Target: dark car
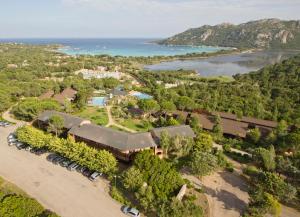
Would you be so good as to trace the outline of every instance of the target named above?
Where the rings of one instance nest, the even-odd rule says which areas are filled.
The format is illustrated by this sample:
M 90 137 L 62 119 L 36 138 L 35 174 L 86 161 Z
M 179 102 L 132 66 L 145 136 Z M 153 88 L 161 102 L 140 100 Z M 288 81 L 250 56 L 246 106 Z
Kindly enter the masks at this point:
M 87 167 L 82 173 L 84 176 L 88 177 L 92 174 L 92 170 L 91 172 Z
M 76 170 L 81 173 L 82 173 L 88 168 L 84 166 L 81 166 L 76 169 Z
M 59 164 L 63 167 L 68 167 L 72 162 L 68 159 L 66 159 Z
M 63 161 L 65 160 L 65 158 L 61 156 L 58 156 L 58 157 L 52 160 L 52 163 L 57 165 L 58 164 Z
M 58 157 L 58 155 L 54 153 L 51 153 L 53 154 L 49 154 L 47 157 L 47 160 L 51 162 L 56 158 Z
M 47 149 L 43 148 L 39 148 L 35 149 L 36 150 L 32 153 L 35 153 L 37 155 L 41 155 L 47 152 Z

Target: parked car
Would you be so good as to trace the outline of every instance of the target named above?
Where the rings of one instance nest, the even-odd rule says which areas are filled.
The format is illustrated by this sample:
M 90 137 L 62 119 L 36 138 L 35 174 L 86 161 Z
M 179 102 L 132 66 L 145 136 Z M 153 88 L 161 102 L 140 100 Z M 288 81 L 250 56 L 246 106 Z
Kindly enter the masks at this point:
M 83 166 L 79 166 L 76 170 L 81 173 L 82 173 L 88 168 L 84 166 Z
M 78 167 L 80 166 L 75 162 L 72 163 L 66 168 L 71 171 L 77 170 L 75 169 Z
M 11 139 L 16 139 L 16 135 L 12 133 L 10 133 L 7 138 L 8 140 Z
M 91 172 L 87 167 L 82 173 L 84 176 L 88 177 L 92 174 L 92 170 Z
M 47 152 L 47 149 L 43 148 L 38 148 L 32 153 L 35 153 L 37 155 L 41 155 Z
M 20 145 L 16 147 L 20 150 L 25 149 L 29 146 L 28 145 L 23 143 Z
M 25 149 L 25 151 L 31 151 L 33 148 L 32 147 L 28 145 Z
M 5 121 L 0 121 L 0 126 L 2 127 L 6 127 L 10 126 L 10 123 L 9 123 Z
M 123 206 L 122 208 L 122 212 L 127 215 L 133 217 L 140 217 L 140 214 L 138 210 L 134 208 L 127 206 Z
M 52 163 L 57 165 L 58 164 L 63 161 L 66 160 L 64 157 L 60 156 L 57 157 L 52 160 Z
M 66 159 L 59 164 L 63 167 L 68 167 L 72 162 L 68 159 Z
M 90 175 L 89 180 L 94 181 L 96 181 L 99 177 L 100 175 L 101 177 L 102 173 L 96 171 L 94 172 Z
M 15 144 L 17 148 L 18 148 L 23 145 L 25 144 L 21 142 L 16 142 Z
M 58 155 L 54 153 L 50 154 L 49 154 L 46 159 L 51 162 L 57 157 L 58 157 Z

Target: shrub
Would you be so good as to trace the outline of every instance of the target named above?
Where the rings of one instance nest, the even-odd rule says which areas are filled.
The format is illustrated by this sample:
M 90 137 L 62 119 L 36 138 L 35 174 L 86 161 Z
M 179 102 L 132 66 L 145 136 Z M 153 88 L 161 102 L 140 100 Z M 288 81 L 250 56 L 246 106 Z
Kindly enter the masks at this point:
M 11 216 L 18 217 L 25 217 L 23 216 L 30 217 L 35 217 L 41 214 L 44 210 L 44 209 L 36 200 L 29 198 L 24 197 L 17 195 L 9 195 L 11 196 L 7 196 L 1 201 L 0 206 L 0 216 L 3 217 L 13 217 Z
M 247 175 L 252 176 L 256 175 L 260 172 L 259 171 L 255 166 L 247 166 L 247 167 L 243 169 L 243 173 Z
M 112 198 L 121 203 L 121 204 L 130 205 L 130 204 L 126 198 L 124 196 L 121 191 L 120 191 L 114 186 L 112 186 L 110 190 L 110 194 Z
M 224 147 L 223 148 L 224 152 L 231 152 L 231 145 L 230 144 L 226 144 L 222 146 Z

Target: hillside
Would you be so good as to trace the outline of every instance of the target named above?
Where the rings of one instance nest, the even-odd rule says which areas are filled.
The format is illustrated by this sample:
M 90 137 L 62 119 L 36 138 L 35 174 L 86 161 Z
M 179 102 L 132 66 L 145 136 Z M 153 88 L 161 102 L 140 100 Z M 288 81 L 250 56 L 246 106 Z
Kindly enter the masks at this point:
M 193 28 L 164 40 L 158 41 L 159 44 L 170 45 L 191 45 L 195 46 L 201 45 L 246 48 L 270 48 L 277 49 L 275 48 L 288 49 L 300 49 L 300 20 L 286 21 L 275 19 L 265 19 L 259 20 L 236 25 L 226 23 L 214 26 L 205 25 L 199 28 Z

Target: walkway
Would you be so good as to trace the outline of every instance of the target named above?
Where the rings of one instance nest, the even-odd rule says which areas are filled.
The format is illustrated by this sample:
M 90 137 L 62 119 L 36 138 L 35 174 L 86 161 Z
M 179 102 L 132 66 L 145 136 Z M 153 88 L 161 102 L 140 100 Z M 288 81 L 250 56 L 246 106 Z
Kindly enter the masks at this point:
M 107 125 L 106 126 L 106 127 L 115 126 L 128 132 L 135 133 L 136 131 L 132 129 L 130 129 L 119 124 L 115 122 L 115 121 L 112 116 L 111 111 L 112 106 L 106 106 L 107 113 L 109 121 Z
M 249 153 L 244 151 L 238 150 L 240 149 L 231 148 L 231 152 L 239 153 L 243 155 L 247 155 L 251 157 L 253 156 Z M 218 144 L 214 142 L 213 145 L 213 147 L 217 148 L 219 150 L 223 150 L 223 146 Z

